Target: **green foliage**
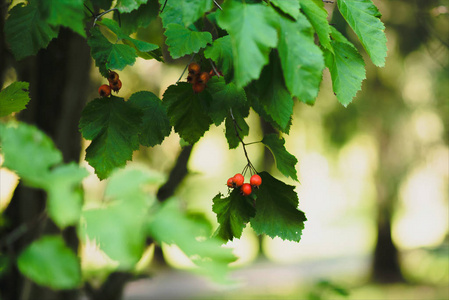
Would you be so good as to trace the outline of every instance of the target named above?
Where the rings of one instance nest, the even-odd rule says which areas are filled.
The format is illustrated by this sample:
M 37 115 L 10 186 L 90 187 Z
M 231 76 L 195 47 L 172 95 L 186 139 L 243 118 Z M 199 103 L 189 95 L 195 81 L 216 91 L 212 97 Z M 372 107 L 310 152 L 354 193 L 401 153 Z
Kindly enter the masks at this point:
M 338 7 L 342 15 L 357 35 L 374 64 L 379 67 L 384 66 L 387 52 L 386 41 L 386 37 L 384 32 L 385 27 L 380 20 L 381 15 L 377 7 L 373 4 L 371 0 L 362 0 L 358 1 L 344 0 L 337 0 Z
M 332 47 L 330 43 L 330 26 L 327 20 L 327 12 L 323 5 L 323 1 L 319 0 L 300 0 L 302 10 L 314 28 L 315 31 L 318 36 L 321 46 L 327 50 L 332 51 Z
M 363 59 L 354 46 L 342 35 L 335 29 L 331 27 L 332 31 L 331 35 L 333 39 L 331 42 L 333 49 L 333 53 L 325 49 L 325 59 L 326 65 L 329 69 L 332 78 L 333 90 L 336 95 L 338 100 L 342 105 L 347 106 L 352 100 L 361 87 L 362 82 L 365 78 L 365 65 Z
M 176 85 L 172 85 L 168 87 L 163 96 L 163 102 L 167 109 L 168 116 L 171 124 L 180 137 L 189 143 L 192 144 L 196 143 L 204 134 L 212 123 L 211 119 L 207 113 L 211 100 L 211 95 L 206 91 L 199 93 L 194 93 L 190 84 L 183 82 L 181 82 Z
M 52 26 L 45 21 L 39 9 L 36 1 L 33 1 L 26 5 L 23 3 L 18 4 L 9 11 L 9 16 L 5 24 L 5 37 L 16 59 L 19 60 L 31 55 L 35 55 L 41 48 L 45 48 L 53 38 L 57 37 L 59 29 Z
M 233 59 L 231 40 L 229 35 L 222 37 L 217 39 L 213 41 L 212 45 L 209 46 L 205 49 L 204 54 L 205 58 L 209 58 L 213 60 L 216 64 L 219 70 L 223 73 L 227 83 L 232 80 L 234 71 L 233 66 L 234 57 Z
M 131 160 L 133 151 L 138 149 L 141 118 L 142 112 L 131 104 L 122 98 L 112 96 L 108 98 L 98 98 L 88 104 L 83 111 L 79 126 L 84 138 L 92 141 L 86 151 L 86 159 L 93 168 L 100 179 L 106 179 L 115 168 L 124 166 L 128 160 Z
M 209 11 L 212 7 L 212 1 L 206 0 L 183 0 L 171 1 L 159 0 L 161 7 L 165 5 L 164 11 L 160 14 L 163 24 L 164 28 L 167 28 L 170 23 L 178 24 L 184 26 L 188 26 L 193 23 L 201 17 L 205 12 Z
M 241 87 L 245 86 L 252 80 L 257 79 L 264 65 L 268 63 L 268 55 L 271 48 L 276 46 L 277 42 L 276 21 L 277 17 L 272 9 L 262 4 L 248 4 L 235 1 L 226 1 L 223 5 L 223 11 L 218 18 L 218 24 L 229 33 L 234 60 L 234 75 L 237 86 Z
M 252 198 L 241 195 L 240 190 L 235 188 L 228 196 L 223 198 L 223 195 L 220 193 L 213 198 L 213 205 L 212 209 L 216 214 L 218 223 L 220 224 L 215 234 L 225 240 L 231 240 L 235 237 L 240 238 L 244 228 L 251 218 L 255 216 L 255 210 L 253 200 Z
M 45 19 L 48 24 L 54 26 L 64 26 L 69 28 L 81 35 L 81 36 L 86 37 L 86 34 L 84 30 L 84 25 L 83 21 L 84 17 L 83 6 L 83 0 L 66 0 L 50 1 L 38 0 L 39 4 L 39 9 L 46 18 Z
M 302 232 L 306 218 L 304 213 L 297 209 L 298 205 L 298 197 L 294 190 L 295 187 L 286 184 L 276 179 L 266 172 L 261 172 L 262 184 L 260 185 L 259 189 L 255 191 L 256 199 L 256 215 L 251 221 L 251 225 L 257 234 L 265 234 L 273 238 L 277 236 L 284 240 L 287 240 L 299 242 L 301 238 Z
M 280 18 L 280 33 L 278 49 L 286 85 L 292 96 L 298 97 L 300 101 L 309 104 L 313 104 L 318 94 L 321 81 L 322 74 L 324 67 L 324 61 L 322 51 L 315 45 L 314 40 L 313 30 L 305 15 L 299 14 L 296 21 L 292 21 L 286 18 Z
M 29 83 L 25 82 L 14 82 L 0 92 L 0 117 L 6 116 L 14 112 L 18 112 L 25 109 L 30 99 L 28 93 Z
M 167 36 L 166 43 L 171 55 L 175 59 L 186 55 L 192 53 L 197 52 L 208 44 L 212 42 L 212 35 L 208 32 L 199 32 L 193 31 L 181 25 L 177 24 L 169 24 L 165 32 L 166 38 Z
M 269 134 L 263 137 L 262 142 L 272 153 L 275 159 L 276 166 L 281 173 L 287 177 L 290 177 L 298 182 L 297 173 L 295 167 L 297 161 L 296 157 L 289 153 L 284 146 L 285 142 L 284 138 L 280 138 L 275 134 Z
M 199 272 L 208 275 L 217 280 L 225 280 L 228 263 L 235 261 L 236 257 L 232 253 L 231 249 L 222 247 L 222 240 L 215 236 L 209 237 L 209 226 L 201 222 L 198 222 L 182 213 L 179 208 L 176 200 L 172 199 L 165 202 L 151 218 L 148 224 L 147 229 L 149 233 L 154 239 L 160 243 L 175 244 L 199 267 Z
M 139 136 L 139 141 L 141 145 L 151 147 L 162 143 L 165 137 L 169 135 L 171 131 L 171 127 L 166 110 L 161 101 L 157 96 L 150 92 L 143 91 L 133 94 L 129 99 L 128 103 L 138 108 L 143 112 L 141 128 L 141 132 Z
M 75 288 L 81 284 L 81 273 L 79 260 L 73 251 L 65 245 L 61 236 L 44 236 L 30 245 L 22 252 L 18 258 L 17 263 L 19 270 L 26 276 L 37 283 L 41 285 L 49 286 L 53 289 L 71 289 Z
M 270 3 L 279 8 L 281 11 L 295 19 L 297 19 L 300 15 L 300 4 L 298 0 L 271 0 Z

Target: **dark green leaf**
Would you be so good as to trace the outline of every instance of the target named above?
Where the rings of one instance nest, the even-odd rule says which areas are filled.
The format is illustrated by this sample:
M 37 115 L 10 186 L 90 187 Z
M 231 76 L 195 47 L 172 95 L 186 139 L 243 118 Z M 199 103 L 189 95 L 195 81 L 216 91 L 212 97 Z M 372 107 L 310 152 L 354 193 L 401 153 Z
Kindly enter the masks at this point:
M 84 37 L 87 37 L 84 28 L 84 11 L 83 0 L 53 0 L 51 1 L 40 1 L 39 5 L 42 5 L 40 8 L 42 12 L 42 6 L 47 10 L 45 13 L 48 17 L 46 19 L 49 25 L 57 26 L 61 25 L 69 28 Z
M 270 64 L 263 69 L 259 79 L 252 83 L 252 105 L 256 110 L 256 107 L 263 109 L 264 113 L 270 116 L 271 118 L 284 133 L 289 128 L 294 102 L 284 83 L 283 74 L 279 60 L 276 54 L 273 52 L 270 56 Z M 254 103 L 258 101 L 258 105 Z
M 208 11 L 212 8 L 213 2 L 209 0 L 176 0 L 178 1 L 170 0 L 167 1 L 163 0 L 159 0 L 161 8 L 165 5 L 164 11 L 160 15 L 165 29 L 169 24 L 173 23 L 185 26 L 188 26 L 193 23 L 197 20 Z
M 53 27 L 46 22 L 42 17 L 37 5 L 37 1 L 33 1 L 27 5 L 21 3 L 12 8 L 9 12 L 9 16 L 5 23 L 5 37 L 16 59 L 19 60 L 31 55 L 35 55 L 41 48 L 46 48 L 51 40 L 58 36 L 58 28 Z
M 185 27 L 181 25 L 175 24 L 169 24 L 165 32 L 165 36 L 167 37 L 166 42 L 169 51 L 171 55 L 174 59 L 181 57 L 185 55 L 198 52 L 202 48 L 206 47 L 207 43 L 212 43 L 212 35 L 208 32 L 200 32 L 192 31 Z
M 234 122 L 233 119 L 229 116 L 226 118 L 225 123 L 226 132 L 225 135 L 228 141 L 229 149 L 233 149 L 237 147 L 240 143 L 240 139 L 238 138 L 237 134 L 238 133 L 241 139 L 249 134 L 249 127 L 244 118 L 248 116 L 249 112 L 249 109 L 245 111 L 233 110 L 233 114 L 235 122 L 237 123 L 237 133 Z
M 245 93 L 243 88 L 239 88 L 233 83 L 226 84 L 223 77 L 218 78 L 213 76 L 207 83 L 207 90 L 212 95 L 212 100 L 210 105 L 209 114 L 216 126 L 220 125 L 226 117 L 230 115 L 230 109 L 237 110 L 249 109 L 247 102 Z
M 91 35 L 89 39 L 88 38 L 88 43 L 91 48 L 91 54 L 94 59 L 96 64 L 99 68 L 100 72 L 103 76 L 107 77 L 109 68 L 111 70 L 121 70 L 128 65 L 133 65 L 135 61 L 137 56 L 136 51 L 133 47 L 127 45 L 121 44 L 114 44 L 109 42 L 103 35 L 100 31 L 98 27 L 94 27 L 91 31 Z
M 132 94 L 128 102 L 138 108 L 143 112 L 142 123 L 142 130 L 139 136 L 140 144 L 150 147 L 161 144 L 165 137 L 169 135 L 171 131 L 171 126 L 167 114 L 166 109 L 163 105 L 161 100 L 157 96 L 150 92 L 143 91 Z
M 313 30 L 310 24 L 304 15 L 299 14 L 296 22 L 286 18 L 280 17 L 280 33 L 278 49 L 286 85 L 293 96 L 298 97 L 300 101 L 309 104 L 313 104 L 317 96 L 321 82 L 322 74 L 324 67 L 324 60 L 322 52 L 319 47 L 315 45 L 314 40 Z
M 269 50 L 277 45 L 277 26 L 276 22 L 277 18 L 276 12 L 272 9 L 262 4 L 248 4 L 235 1 L 226 1 L 223 5 L 223 10 L 218 19 L 218 24 L 228 31 L 231 39 L 234 62 L 234 73 L 236 85 L 240 87 L 246 86 L 252 80 L 258 78 L 263 67 L 268 61 Z
M 157 0 L 148 0 L 148 4 L 143 4 L 136 10 L 132 11 L 128 13 L 121 13 L 120 16 L 121 24 L 121 28 L 124 33 L 129 34 L 137 31 L 138 28 L 144 28 L 148 27 L 153 20 L 157 18 L 159 11 L 159 5 Z M 118 14 L 114 14 L 114 19 L 118 21 Z
M 252 227 L 257 234 L 265 234 L 273 238 L 277 236 L 284 240 L 288 240 L 298 242 L 300 241 L 306 218 L 304 213 L 297 209 L 298 205 L 298 197 L 293 186 L 288 185 L 276 179 L 266 172 L 259 173 L 262 179 L 262 183 L 259 188 L 254 191 L 257 197 L 256 202 L 256 215 L 250 222 Z
M 321 44 L 323 47 L 331 51 L 332 51 L 332 47 L 330 43 L 330 26 L 327 17 L 328 15 L 326 10 L 324 7 L 322 0 L 300 0 L 302 10 L 307 17 L 310 22 L 313 26 L 317 34 Z
M 96 99 L 88 104 L 83 111 L 79 126 L 84 137 L 92 142 L 86 150 L 86 159 L 93 168 L 100 179 L 105 179 L 115 168 L 124 166 L 127 160 L 131 160 L 133 151 L 138 149 L 138 135 L 140 131 L 142 112 L 119 97 L 112 96 L 107 98 Z
M 377 7 L 373 4 L 371 0 L 361 0 L 357 1 L 347 0 L 337 0 L 338 7 L 342 15 L 357 35 L 363 46 L 369 55 L 373 63 L 377 66 L 381 67 L 385 65 L 385 58 L 387 54 L 385 27 L 380 19 L 381 15 Z
M 234 72 L 233 65 L 234 58 L 232 52 L 231 37 L 228 35 L 217 39 L 213 41 L 212 45 L 206 47 L 204 53 L 204 57 L 212 59 L 216 63 L 218 70 L 223 73 L 226 81 L 228 84 L 232 80 Z
M 226 197 L 220 193 L 214 197 L 212 210 L 217 214 L 217 220 L 220 225 L 216 232 L 216 235 L 225 240 L 233 240 L 233 238 L 240 238 L 244 228 L 251 218 L 255 216 L 255 210 L 252 197 L 250 197 L 241 195 L 240 189 L 236 188 Z
M 365 65 L 363 59 L 354 46 L 342 35 L 338 31 L 332 27 L 332 35 L 333 39 L 331 43 L 334 50 L 333 53 L 329 51 L 325 50 L 325 59 L 326 65 L 329 69 L 332 78 L 333 90 L 336 95 L 338 100 L 342 105 L 347 106 L 352 100 L 361 88 L 362 81 L 365 79 Z
M 144 4 L 149 0 L 118 0 L 117 2 L 117 6 L 118 10 L 122 13 L 128 13 L 139 8 L 142 4 Z
M 285 142 L 284 138 L 279 138 L 277 134 L 269 134 L 263 137 L 262 143 L 269 148 L 273 155 L 275 159 L 276 165 L 279 171 L 284 175 L 298 181 L 297 174 L 295 167 L 297 161 L 296 157 L 289 153 L 284 146 Z
M 18 112 L 26 108 L 26 106 L 30 100 L 28 92 L 29 83 L 25 82 L 14 82 L 0 92 L 0 117 L 6 116 L 14 112 Z
M 191 83 L 181 82 L 176 85 L 172 85 L 168 87 L 163 96 L 163 102 L 167 109 L 167 113 L 171 123 L 178 134 L 190 144 L 196 143 L 204 134 L 209 128 L 212 121 L 206 112 L 207 112 L 212 98 L 207 90 L 197 94 L 193 92 Z
M 295 19 L 297 19 L 300 13 L 299 8 L 300 10 L 300 5 L 299 0 L 271 0 L 270 3 L 277 7 L 283 12 L 289 15 Z
M 18 257 L 17 264 L 20 272 L 38 284 L 46 286 L 56 290 L 63 289 L 73 289 L 77 287 L 81 284 L 81 274 L 80 263 L 77 257 L 73 251 L 65 245 L 61 236 L 44 236 L 27 247 Z

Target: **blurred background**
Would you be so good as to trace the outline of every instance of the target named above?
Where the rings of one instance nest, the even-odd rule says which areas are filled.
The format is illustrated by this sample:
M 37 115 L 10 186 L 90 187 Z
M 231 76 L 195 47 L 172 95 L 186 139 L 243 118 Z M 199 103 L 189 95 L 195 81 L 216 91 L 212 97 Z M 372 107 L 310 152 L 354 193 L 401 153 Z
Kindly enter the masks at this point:
M 308 217 L 301 242 L 297 243 L 256 236 L 250 228 L 246 228 L 242 238 L 227 244 L 239 258 L 232 266 L 231 278 L 236 281 L 223 286 L 191 273 L 192 263 L 175 247 L 149 248 L 136 270 L 144 278 L 127 283 L 124 299 L 449 299 L 449 55 L 449 1 L 440 0 L 374 1 L 382 13 L 388 40 L 388 55 L 385 68 L 375 68 L 365 55 L 367 77 L 353 102 L 346 109 L 338 103 L 333 93 L 329 74 L 325 70 L 321 90 L 314 106 L 296 103 L 290 135 L 284 135 L 287 150 L 298 158 L 297 170 L 300 183 L 284 179 L 276 169 L 270 153 L 260 143 L 247 146 L 251 160 L 258 171 L 265 170 L 296 188 L 300 200 L 299 207 Z M 141 148 L 134 156 L 132 164 L 144 166 L 168 175 L 176 164 L 186 164 L 188 172 L 176 189 L 175 196 L 180 199 L 188 212 L 202 216 L 216 228 L 217 224 L 212 208 L 212 199 L 218 192 L 226 193 L 226 179 L 243 170 L 246 163 L 242 147 L 229 151 L 224 134 L 224 126 L 212 127 L 196 145 L 182 149 L 179 137 L 174 132 L 160 145 L 153 148 Z M 118 95 L 127 99 L 136 90 L 150 90 L 161 97 L 167 87 L 177 81 L 189 59 L 173 61 L 166 55 L 167 63 L 140 60 L 119 73 L 124 86 Z M 84 276 L 94 284 L 102 281 L 107 273 L 114 268 L 114 263 L 98 250 L 94 244 L 81 245 Z M 271 130 L 253 110 L 248 119 L 250 133 L 245 142 L 260 141 L 264 133 Z M 105 184 L 97 179 L 90 167 L 82 162 L 93 173 L 84 182 L 87 203 L 100 200 Z M 343 32 L 364 52 L 350 28 L 346 27 L 334 4 L 326 4 L 333 25 Z M 6 170 L 1 169 L 1 194 L 2 210 L 13 194 L 4 186 L 15 186 L 18 180 Z M 97 98 L 97 87 L 105 82 L 92 63 L 86 89 L 87 99 Z M 142 29 L 136 34 L 141 39 L 160 44 L 161 23 L 156 19 L 146 29 Z M 12 67 L 5 75 L 5 86 L 19 77 Z M 84 140 L 82 150 L 88 145 Z

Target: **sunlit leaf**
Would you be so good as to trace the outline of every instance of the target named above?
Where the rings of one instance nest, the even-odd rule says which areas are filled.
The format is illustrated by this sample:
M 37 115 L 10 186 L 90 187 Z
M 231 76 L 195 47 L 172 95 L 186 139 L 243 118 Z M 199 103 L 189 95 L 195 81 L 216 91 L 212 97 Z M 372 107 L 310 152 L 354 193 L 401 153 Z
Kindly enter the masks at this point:
M 175 24 L 169 24 L 164 34 L 167 36 L 166 43 L 171 56 L 175 59 L 189 54 L 198 52 L 202 48 L 206 47 L 207 44 L 212 42 L 212 35 L 208 32 L 201 32 L 193 31 L 181 25 Z
M 29 83 L 25 82 L 14 82 L 0 92 L 0 117 L 8 115 L 14 112 L 18 112 L 26 108 L 26 106 L 30 100 L 28 92 Z
M 332 47 L 330 44 L 330 27 L 329 23 L 327 19 L 328 14 L 323 4 L 323 0 L 300 0 L 301 5 L 301 9 L 307 17 L 310 22 L 314 28 L 317 34 L 321 44 L 323 47 L 331 51 L 332 51 Z
M 73 289 L 77 287 L 81 284 L 81 270 L 79 260 L 73 251 L 66 246 L 61 236 L 44 236 L 27 247 L 18 257 L 17 264 L 20 272 L 38 284 L 46 286 L 56 290 L 63 289 Z
M 299 0 L 271 0 L 270 3 L 277 7 L 283 12 L 289 15 L 295 19 L 297 19 L 300 13 L 299 8 L 300 10 L 300 5 Z
M 290 177 L 298 182 L 297 173 L 295 167 L 296 163 L 298 162 L 295 156 L 294 156 L 287 151 L 284 145 L 286 141 L 282 138 L 279 138 L 277 134 L 269 134 L 264 136 L 262 143 L 269 148 L 273 155 L 275 160 L 276 166 L 281 173 L 287 177 Z

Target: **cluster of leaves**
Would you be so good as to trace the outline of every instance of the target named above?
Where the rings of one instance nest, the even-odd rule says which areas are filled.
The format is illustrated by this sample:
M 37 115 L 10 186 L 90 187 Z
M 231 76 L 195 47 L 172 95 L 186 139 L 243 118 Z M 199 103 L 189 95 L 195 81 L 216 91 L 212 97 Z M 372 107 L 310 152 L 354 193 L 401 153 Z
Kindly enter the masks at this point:
M 0 143 L 4 160 L 3 166 L 17 173 L 25 184 L 46 191 L 48 196 L 46 214 L 61 230 L 69 226 L 76 226 L 80 240 L 95 240 L 98 245 L 110 258 L 118 263 L 118 270 L 132 270 L 143 255 L 148 237 L 159 243 L 175 244 L 199 266 L 198 270 L 223 280 L 227 265 L 235 259 L 230 249 L 221 247 L 223 240 L 211 235 L 210 228 L 205 224 L 197 222 L 183 213 L 178 206 L 176 200 L 171 200 L 161 205 L 156 199 L 154 194 L 148 192 L 147 186 L 160 184 L 163 178 L 154 172 L 132 169 L 124 169 L 111 175 L 100 207 L 92 208 L 83 207 L 81 181 L 88 175 L 88 171 L 74 163 L 62 164 L 62 154 L 54 145 L 50 138 L 33 126 L 18 122 L 11 121 L 6 123 L 0 123 Z M 80 285 L 82 276 L 78 257 L 65 243 L 61 235 L 44 235 L 29 245 L 18 257 L 17 264 L 20 271 L 38 284 L 45 285 L 55 289 L 70 289 Z M 18 112 L 29 100 L 26 83 L 18 82 L 9 86 L 0 93 L 0 101 L 5 111 Z M 18 100 L 8 106 L 11 99 Z
M 200 231 L 169 204 L 149 214 L 155 202 L 143 195 L 140 186 L 153 180 L 142 173 L 120 173 L 114 176 L 114 170 L 125 165 L 139 145 L 150 146 L 160 144 L 173 128 L 185 142 L 195 144 L 213 124 L 218 126 L 224 122 L 229 149 L 236 148 L 249 132 L 249 127 L 245 120 L 251 108 L 282 133 L 289 134 L 295 100 L 312 105 L 318 94 L 324 68 L 329 68 L 333 89 L 339 102 L 345 106 L 352 101 L 365 77 L 365 63 L 357 48 L 327 21 L 328 15 L 322 0 L 225 0 L 220 6 L 211 0 L 94 0 L 54 1 L 38 0 L 18 4 L 10 10 L 5 26 L 6 39 L 17 60 L 35 54 L 57 36 L 60 26 L 68 27 L 87 39 L 94 60 L 101 74 L 106 77 L 109 70 L 120 70 L 135 63 L 137 57 L 163 61 L 160 46 L 133 38 L 129 35 L 157 18 L 161 19 L 168 53 L 175 59 L 192 54 L 202 65 L 202 69 L 216 67 L 225 76 L 210 79 L 203 93 L 194 93 L 189 83 L 178 82 L 168 87 L 161 99 L 149 91 L 136 92 L 127 100 L 115 96 L 95 99 L 85 107 L 79 125 L 84 138 L 92 141 L 86 152 L 86 159 L 101 180 L 110 177 L 112 183 L 105 196 L 109 199 L 105 207 L 81 213 L 81 195 L 75 192 L 86 172 L 73 164 L 61 165 L 60 154 L 42 133 L 26 125 L 2 126 L 2 142 L 4 146 L 5 164 L 32 185 L 47 190 L 49 194 L 49 215 L 61 227 L 79 222 L 80 217 L 85 220 L 86 228 L 80 226 L 80 231 L 98 240 L 103 250 L 128 269 L 141 254 L 147 234 L 158 241 L 174 242 L 190 255 L 216 255 L 222 258 L 223 252 L 211 249 L 219 244 L 213 237 L 199 246 L 192 234 Z M 305 219 L 304 213 L 297 209 L 299 199 L 293 188 L 262 171 L 263 183 L 252 198 L 245 198 L 235 190 L 226 197 L 219 193 L 213 200 L 213 209 L 220 225 L 216 234 L 226 240 L 240 237 L 248 221 L 256 232 L 299 242 Z M 383 66 L 386 54 L 386 39 L 379 11 L 370 0 L 336 0 L 338 8 L 376 66 Z M 298 160 L 285 149 L 284 139 L 276 135 L 267 135 L 261 141 L 273 152 L 279 172 L 297 181 L 295 166 Z M 43 156 L 42 162 L 32 168 L 17 159 L 18 148 Z M 111 9 L 119 11 L 121 24 L 113 19 L 99 18 L 92 12 Z M 56 237 L 50 237 L 31 249 L 38 252 L 49 245 L 61 247 Z M 90 14 L 95 21 L 88 34 L 83 30 L 86 26 L 86 14 Z M 51 206 L 70 217 L 52 214 Z M 60 204 L 61 196 L 73 198 Z M 115 237 L 107 236 L 114 230 Z M 42 142 L 30 145 L 36 139 Z M 128 187 L 119 182 L 129 182 Z

